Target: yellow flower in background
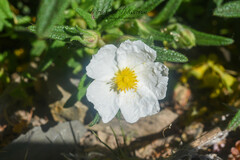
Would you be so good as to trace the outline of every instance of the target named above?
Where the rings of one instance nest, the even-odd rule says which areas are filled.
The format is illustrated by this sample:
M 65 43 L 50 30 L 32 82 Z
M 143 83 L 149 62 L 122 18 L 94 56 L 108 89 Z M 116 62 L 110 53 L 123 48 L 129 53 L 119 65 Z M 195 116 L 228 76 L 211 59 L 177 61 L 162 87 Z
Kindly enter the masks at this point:
M 18 57 L 22 56 L 24 53 L 25 52 L 23 48 L 19 48 L 21 49 L 16 49 L 14 50 L 14 54 Z
M 121 44 L 119 48 L 113 45 L 106 45 L 99 50 L 96 55 L 93 56 L 89 64 L 86 68 L 88 76 L 95 80 L 88 87 L 86 95 L 88 100 L 94 104 L 94 107 L 98 112 L 105 124 L 114 118 L 120 108 L 122 114 L 126 121 L 132 123 L 136 122 L 139 118 L 158 113 L 160 110 L 158 100 L 165 98 L 167 89 L 168 79 L 168 68 L 163 64 L 159 62 L 153 62 L 156 58 L 156 51 L 151 48 L 141 41 L 131 41 L 127 40 Z

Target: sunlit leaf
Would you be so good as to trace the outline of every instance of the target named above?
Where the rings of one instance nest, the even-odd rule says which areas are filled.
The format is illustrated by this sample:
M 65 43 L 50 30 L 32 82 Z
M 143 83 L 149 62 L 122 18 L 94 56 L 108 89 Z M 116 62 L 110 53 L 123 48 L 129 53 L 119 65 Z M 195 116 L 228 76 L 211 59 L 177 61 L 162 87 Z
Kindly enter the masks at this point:
M 64 17 L 64 11 L 68 6 L 70 1 L 68 0 L 42 0 L 40 4 L 40 6 L 39 10 L 37 14 L 36 31 L 37 35 L 40 37 L 49 37 L 47 36 L 51 33 L 50 32 L 55 25 L 59 24 Z
M 239 110 L 230 122 L 228 126 L 228 129 L 232 130 L 236 130 L 237 126 L 238 128 L 240 124 L 240 110 Z
M 219 7 L 223 2 L 223 0 L 213 0 L 217 7 Z
M 146 12 L 146 13 L 151 11 L 155 8 L 161 3 L 165 0 L 150 0 L 146 1 L 142 6 L 141 4 L 140 8 L 135 9 L 138 10 L 142 12 Z M 138 15 L 140 15 L 139 13 Z
M 230 2 L 223 4 L 225 5 L 220 6 L 215 9 L 213 14 L 216 16 L 225 17 L 231 18 L 240 17 L 240 1 L 232 1 Z
M 45 41 L 43 40 L 38 40 L 32 43 L 33 48 L 31 49 L 30 54 L 32 56 L 40 56 L 45 49 L 46 49 L 47 45 Z
M 73 73 L 76 74 L 80 71 L 82 70 L 82 66 L 81 63 L 80 63 L 77 61 L 72 57 L 68 60 L 67 65 L 75 70 L 73 70 Z
M 161 61 L 177 62 L 187 62 L 188 60 L 188 58 L 182 54 L 178 52 L 168 49 L 166 49 L 159 47 L 153 46 L 155 47 L 151 47 L 157 51 L 157 56 L 156 61 L 160 61 L 163 62 Z
M 208 65 L 207 64 L 203 64 L 199 66 L 196 66 L 192 67 L 192 68 L 189 73 L 190 74 L 192 75 L 198 79 L 202 79 L 204 75 L 206 70 L 208 69 Z
M 163 9 L 151 22 L 152 24 L 156 24 L 161 23 L 170 19 L 175 13 L 179 7 L 182 1 L 183 0 L 169 0 L 166 5 Z
M 12 18 L 13 16 L 13 15 L 10 8 L 8 1 L 9 0 L 0 0 L 0 10 L 6 17 L 7 18 Z
M 92 29 L 96 27 L 96 23 L 91 14 L 87 12 L 80 8 L 76 8 L 75 11 L 85 20 L 88 25 L 90 29 Z
M 12 19 L 13 16 L 9 6 L 9 4 L 7 0 L 0 0 L 0 31 L 2 30 L 4 26 L 8 27 L 12 27 L 12 25 L 8 20 L 8 19 Z
M 78 86 L 78 89 L 77 98 L 79 102 L 86 93 L 87 88 L 89 84 L 87 85 L 85 85 L 85 83 L 87 76 L 88 75 L 84 74 L 81 79 Z
M 3 62 L 7 56 L 8 54 L 8 52 L 6 50 L 4 53 L 0 53 L 0 62 Z
M 195 36 L 196 40 L 196 44 L 198 45 L 209 46 L 218 46 L 229 45 L 233 43 L 234 41 L 233 39 L 211 34 L 205 33 L 189 28 Z
M 100 25 L 102 30 L 105 29 L 111 28 L 118 25 L 125 20 L 129 20 L 129 17 L 130 19 L 132 15 L 131 12 L 132 12 L 142 4 L 141 2 L 133 2 L 135 3 L 131 3 L 131 4 L 118 9 L 117 12 L 107 17 L 102 21 L 101 21 Z
M 72 38 L 71 37 L 76 35 L 80 35 L 80 31 L 74 27 L 66 26 L 56 26 L 52 28 L 49 35 L 48 34 L 48 38 L 54 39 L 57 40 L 64 40 L 68 38 Z M 36 26 L 29 26 L 28 28 L 31 32 L 36 33 Z
M 95 6 L 93 10 L 93 14 L 94 18 L 98 18 L 98 17 L 106 14 L 107 13 L 111 10 L 113 0 L 96 0 Z
M 31 21 L 31 17 L 29 16 L 25 16 L 23 17 L 17 17 L 17 25 L 29 24 Z
M 170 42 L 174 40 L 172 35 L 167 34 L 152 28 L 149 26 L 147 26 L 148 31 L 149 29 L 150 34 L 153 38 L 154 40 L 165 41 L 169 41 Z

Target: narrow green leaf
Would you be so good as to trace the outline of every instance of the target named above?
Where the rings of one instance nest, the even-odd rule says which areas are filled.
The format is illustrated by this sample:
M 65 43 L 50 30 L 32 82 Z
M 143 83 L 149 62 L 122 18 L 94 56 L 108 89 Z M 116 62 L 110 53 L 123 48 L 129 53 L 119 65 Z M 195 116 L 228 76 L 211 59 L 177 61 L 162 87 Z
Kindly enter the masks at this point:
M 5 25 L 7 27 L 12 27 L 12 25 L 8 20 L 8 19 L 12 19 L 13 16 L 9 6 L 9 4 L 7 0 L 0 0 L 0 31 L 2 31 Z
M 232 44 L 234 41 L 233 39 L 220 36 L 204 33 L 190 28 L 188 27 L 192 32 L 195 36 L 196 40 L 196 44 L 198 45 L 209 46 L 219 46 Z
M 40 8 L 37 14 L 36 31 L 37 35 L 40 37 L 48 37 L 48 35 L 52 29 L 56 24 L 59 24 L 64 17 L 64 11 L 68 6 L 70 1 L 68 0 L 42 0 L 40 6 Z
M 116 150 L 111 149 L 111 147 L 101 140 L 97 134 L 92 130 L 91 131 L 99 141 L 101 143 L 107 148 L 108 148 L 110 152 L 114 154 L 115 158 L 114 156 L 115 159 L 119 159 L 119 157 L 115 151 Z
M 101 118 L 98 112 L 97 112 L 94 118 L 88 125 L 90 127 L 91 127 L 98 123 Z
M 224 4 L 224 5 L 217 7 L 214 11 L 213 15 L 222 17 L 233 18 L 240 17 L 240 1 L 233 1 L 229 2 Z
M 121 120 L 121 113 L 120 109 L 119 109 L 116 115 L 116 118 L 119 120 Z
M 141 4 L 140 8 L 136 9 L 142 12 L 146 12 L 146 13 L 151 11 L 155 8 L 161 3 L 165 0 L 150 0 L 146 1 L 142 6 Z
M 163 9 L 151 22 L 153 24 L 158 24 L 168 20 L 173 16 L 179 7 L 182 1 L 183 0 L 169 0 L 166 5 Z
M 94 6 L 96 1 L 94 0 L 78 0 L 78 4 L 80 1 L 80 4 L 81 8 L 87 11 L 92 9 Z
M 81 79 L 78 86 L 77 100 L 80 101 L 85 94 L 86 94 L 87 88 L 90 83 L 89 82 L 86 86 L 84 85 L 86 80 L 87 76 L 88 75 L 84 74 Z
M 67 61 L 67 65 L 72 68 L 74 69 L 73 72 L 73 74 L 76 74 L 82 70 L 82 66 L 81 63 L 80 63 L 77 61 L 72 57 Z
M 213 0 L 217 7 L 221 6 L 221 5 L 223 2 L 223 0 Z
M 77 91 L 72 94 L 71 96 L 64 105 L 64 108 L 68 108 L 73 106 L 77 101 L 81 101 L 82 97 L 86 94 L 86 90 L 89 84 L 90 84 L 89 82 L 86 86 L 85 83 L 87 77 L 85 73 L 81 78 L 79 83 L 78 86 Z
M 188 58 L 182 54 L 178 52 L 172 50 L 166 49 L 159 47 L 153 46 L 155 47 L 151 47 L 157 51 L 157 57 L 156 61 L 162 61 L 177 62 L 187 62 L 188 60 Z
M 46 55 L 46 58 L 45 56 L 39 67 L 40 71 L 44 71 L 51 66 L 51 65 L 57 57 L 60 54 L 64 52 L 63 47 L 65 46 L 65 42 L 56 40 L 56 41 L 53 42 L 48 51 Z
M 3 62 L 7 56 L 8 54 L 8 52 L 6 51 L 2 52 L 4 53 L 0 53 L 0 62 Z
M 119 151 L 123 153 L 121 148 L 120 147 L 118 139 L 116 133 L 112 127 L 110 126 L 111 129 L 114 135 L 115 141 L 117 145 L 117 149 L 121 150 Z
M 42 68 L 39 70 L 44 71 L 51 66 L 55 58 L 56 57 L 51 57 L 51 58 L 45 60 L 45 62 L 43 64 L 43 66 L 42 64 L 40 68 Z
M 47 45 L 45 41 L 43 40 L 36 40 L 38 41 L 34 41 L 32 44 L 33 48 L 31 49 L 30 54 L 32 56 L 40 56 L 45 49 L 46 49 Z
M 96 26 L 96 21 L 94 20 L 91 14 L 87 12 L 80 8 L 76 8 L 75 11 L 85 20 L 89 27 L 91 29 L 95 28 L 97 25 Z
M 22 17 L 17 17 L 17 23 L 18 25 L 29 24 L 31 21 L 31 17 L 29 16 L 26 16 Z
M 111 9 L 113 0 L 96 0 L 95 6 L 92 13 L 93 13 L 94 18 L 96 18 L 96 20 L 99 16 L 104 15 L 110 11 Z
M 240 110 L 239 110 L 230 122 L 228 126 L 228 129 L 233 130 L 234 130 L 238 127 L 240 126 Z
M 152 36 L 154 40 L 165 41 L 172 42 L 174 40 L 173 36 L 159 31 L 150 27 L 151 26 L 146 26 L 149 31 L 150 31 L 150 35 Z
M 2 31 L 4 26 L 3 20 L 1 16 L 1 12 L 0 15 L 0 31 Z
M 111 28 L 118 25 L 122 22 L 124 22 L 124 20 L 128 20 L 134 17 L 130 17 L 134 15 L 130 14 L 143 3 L 141 2 L 134 2 L 129 5 L 119 8 L 116 13 L 111 15 L 107 17 L 102 21 L 101 20 L 100 25 L 102 30 L 105 29 Z
M 6 17 L 7 18 L 12 18 L 13 16 L 9 5 L 8 0 L 0 0 L 0 9 L 2 12 Z
M 142 22 L 138 20 L 135 20 L 136 24 L 138 28 L 138 35 L 139 35 L 143 38 L 147 38 L 151 36 L 155 40 L 164 41 L 168 41 L 170 42 L 174 40 L 172 35 L 167 34 L 159 31 Z M 135 30 L 137 30 L 136 28 Z
M 57 40 L 61 40 L 62 41 L 66 39 L 70 39 L 73 36 L 80 35 L 80 31 L 74 27 L 66 26 L 56 26 L 52 28 L 49 35 L 48 34 L 48 38 L 49 38 Z M 36 26 L 29 26 L 28 28 L 31 32 L 36 33 Z

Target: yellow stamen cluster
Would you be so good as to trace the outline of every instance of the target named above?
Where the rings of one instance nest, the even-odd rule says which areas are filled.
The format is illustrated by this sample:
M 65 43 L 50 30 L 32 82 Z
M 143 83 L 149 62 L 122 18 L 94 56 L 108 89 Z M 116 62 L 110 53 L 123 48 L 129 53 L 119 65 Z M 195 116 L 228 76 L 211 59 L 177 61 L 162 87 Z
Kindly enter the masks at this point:
M 118 92 L 119 91 L 123 91 L 125 92 L 129 90 L 130 89 L 134 89 L 136 92 L 137 86 L 137 81 L 138 83 L 137 77 L 133 69 L 132 71 L 131 69 L 127 67 L 122 70 L 119 70 L 116 74 L 115 72 L 114 83 L 116 84 Z

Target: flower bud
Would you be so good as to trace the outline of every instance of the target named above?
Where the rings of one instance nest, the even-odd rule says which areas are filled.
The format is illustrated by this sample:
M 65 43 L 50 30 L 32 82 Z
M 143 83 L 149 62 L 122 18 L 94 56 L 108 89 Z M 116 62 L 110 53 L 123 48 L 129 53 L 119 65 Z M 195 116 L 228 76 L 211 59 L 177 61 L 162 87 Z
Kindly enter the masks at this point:
M 71 41 L 75 40 L 80 42 L 81 43 L 85 46 L 89 48 L 96 48 L 98 46 L 99 42 L 100 34 L 97 32 L 90 30 L 85 30 L 78 27 L 78 30 L 82 33 L 82 37 L 78 36 L 73 36 L 71 39 Z
M 186 28 L 179 24 L 172 24 L 167 27 L 167 32 L 174 37 L 174 42 L 169 42 L 171 43 L 165 42 L 164 41 L 164 45 L 169 46 L 175 48 L 179 48 L 177 47 L 184 48 L 190 49 L 196 45 L 196 40 L 195 36 L 191 31 L 190 29 Z
M 87 30 L 88 33 L 87 34 L 83 34 L 83 44 L 87 47 L 92 48 L 96 48 L 98 44 L 98 39 L 99 41 L 100 34 L 96 32 L 91 30 Z

